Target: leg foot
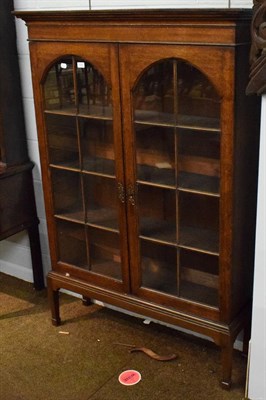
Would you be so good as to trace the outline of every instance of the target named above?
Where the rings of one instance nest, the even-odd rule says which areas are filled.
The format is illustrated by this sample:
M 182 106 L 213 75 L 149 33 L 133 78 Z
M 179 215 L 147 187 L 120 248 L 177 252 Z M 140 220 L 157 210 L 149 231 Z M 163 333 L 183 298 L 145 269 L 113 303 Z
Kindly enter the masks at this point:
M 55 326 L 59 326 L 61 322 L 60 316 L 59 305 L 59 289 L 55 290 L 51 287 L 49 280 L 48 281 L 48 297 L 51 309 L 52 317 L 52 324 Z
M 232 365 L 233 351 L 233 344 L 229 338 L 227 343 L 223 346 L 222 345 L 221 353 L 222 371 L 222 375 L 221 386 L 223 389 L 230 390 L 231 386 Z
M 88 306 L 92 304 L 92 303 L 91 299 L 85 296 L 83 296 L 82 299 L 82 303 L 84 306 Z

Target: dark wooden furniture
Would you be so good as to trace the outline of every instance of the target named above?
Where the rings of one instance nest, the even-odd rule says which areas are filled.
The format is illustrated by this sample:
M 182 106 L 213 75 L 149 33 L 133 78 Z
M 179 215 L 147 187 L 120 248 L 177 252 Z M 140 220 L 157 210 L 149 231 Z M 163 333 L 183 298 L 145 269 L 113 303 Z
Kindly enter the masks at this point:
M 25 20 L 28 27 L 35 98 L 52 264 L 52 270 L 47 277 L 53 324 L 59 325 L 59 289 L 63 288 L 80 293 L 86 299 L 96 299 L 209 336 L 222 348 L 222 386 L 230 388 L 233 344 L 241 329 L 249 330 L 252 287 L 259 131 L 258 126 L 259 105 L 255 98 L 245 96 L 249 67 L 248 62 L 251 10 L 121 10 L 117 11 L 73 12 L 18 12 L 17 16 Z
M 253 13 L 251 28 L 252 36 L 252 44 L 250 54 L 251 71 L 250 76 L 250 80 L 247 89 L 247 94 L 252 94 L 256 93 L 259 95 L 265 93 L 266 89 L 266 0 L 254 0 Z
M 0 71 L 0 241 L 20 231 L 27 230 L 29 235 L 33 269 L 34 285 L 35 289 L 40 289 L 44 288 L 44 282 L 38 228 L 38 221 L 36 210 L 32 176 L 33 163 L 29 161 L 27 150 L 20 83 L 14 18 L 11 13 L 13 9 L 12 1 L 4 0 L 0 6 L 0 48 L 1 52 Z

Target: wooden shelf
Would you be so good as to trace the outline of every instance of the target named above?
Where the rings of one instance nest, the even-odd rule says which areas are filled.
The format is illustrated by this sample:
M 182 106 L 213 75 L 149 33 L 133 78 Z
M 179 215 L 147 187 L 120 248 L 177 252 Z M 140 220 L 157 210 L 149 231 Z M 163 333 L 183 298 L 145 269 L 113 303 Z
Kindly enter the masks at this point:
M 217 233 L 210 230 L 191 227 L 181 227 L 179 234 L 179 247 L 182 247 L 188 249 L 200 251 L 209 254 L 215 255 L 219 256 L 219 236 L 217 231 Z
M 138 183 L 141 184 L 154 184 L 154 186 L 158 186 L 162 187 L 175 189 L 176 187 L 175 183 L 176 179 L 175 176 L 175 172 L 173 169 L 167 168 L 157 168 L 152 166 L 144 165 L 138 165 L 138 173 L 137 171 L 138 179 Z
M 46 108 L 44 112 L 46 113 L 44 114 L 49 114 L 67 116 L 80 117 L 88 119 L 95 119 L 112 121 L 112 108 L 107 106 L 103 106 L 91 105 L 89 107 L 86 105 L 81 105 L 78 110 L 76 106 L 71 106 L 67 107 L 65 106 L 61 108 L 49 108 L 51 109 Z
M 219 197 L 220 195 L 220 181 L 219 177 L 213 177 L 200 174 L 184 172 L 180 170 L 179 177 L 178 187 L 180 191 L 194 192 L 200 194 Z
M 209 196 L 213 196 L 218 197 L 220 196 L 219 190 L 220 180 L 218 177 L 212 177 L 200 174 L 185 172 L 179 172 L 178 179 L 178 185 L 175 184 L 175 171 L 168 169 L 159 169 L 154 167 L 146 166 L 141 166 L 139 169 L 140 173 L 138 174 L 138 178 L 137 182 L 141 185 L 147 185 L 162 188 L 176 190 L 177 188 L 181 191 L 202 194 Z
M 113 116 L 112 113 L 112 109 L 110 106 L 94 105 L 79 105 L 79 109 L 77 113 L 79 117 L 95 119 L 107 120 L 111 121 Z
M 177 265 L 170 265 L 165 262 L 159 261 L 146 257 L 142 257 L 142 287 L 153 290 L 173 296 L 181 297 L 189 301 L 191 301 L 217 307 L 218 305 L 218 276 L 203 271 L 199 271 L 191 268 L 183 268 Z
M 177 120 L 174 114 L 165 113 L 156 111 L 136 110 L 135 113 L 135 123 L 140 124 L 145 124 L 155 126 L 174 127 L 182 129 L 203 130 L 213 132 L 220 132 L 220 123 L 219 119 L 207 117 L 191 115 L 178 115 Z
M 58 219 L 76 223 L 95 227 L 99 229 L 109 230 L 115 233 L 119 233 L 118 227 L 117 218 L 115 218 L 115 213 L 109 210 L 105 209 L 100 209 L 96 210 L 87 212 L 87 222 L 85 222 L 85 216 L 84 212 L 78 210 L 74 210 L 66 212 L 59 214 L 55 214 L 54 217 Z
M 142 218 L 140 222 L 140 238 L 142 239 L 151 240 L 155 241 L 159 243 L 163 243 L 171 245 L 177 245 L 176 226 L 173 222 L 162 221 L 164 220 L 158 220 L 150 218 Z
M 68 106 L 70 107 L 58 108 L 45 109 L 44 113 L 47 114 L 59 115 L 66 116 L 71 116 L 75 117 L 77 115 L 77 111 L 76 107 L 72 106 Z
M 197 303 L 207 304 L 214 307 L 219 307 L 218 292 L 218 290 L 211 288 L 206 288 L 206 286 L 201 285 L 189 282 L 184 282 L 181 284 L 180 293 L 180 297 L 194 302 Z
M 119 227 L 118 226 L 118 221 L 117 214 L 116 210 L 114 210 L 107 208 L 96 208 L 91 210 L 87 208 L 86 217 L 86 224 L 95 226 L 101 228 L 106 228 L 111 229 L 116 232 L 118 232 Z
M 89 157 L 91 158 L 85 157 L 87 158 L 83 158 L 83 172 L 96 173 L 98 174 L 96 175 L 101 175 L 112 178 L 115 178 L 115 161 L 113 160 L 101 158 L 97 158 Z
M 56 164 L 52 163 L 49 166 L 54 169 L 70 171 L 76 172 L 80 172 L 80 166 L 78 161 L 74 161 L 72 162 L 64 162 Z
M 67 221 L 74 222 L 80 224 L 85 224 L 85 215 L 83 211 L 77 210 L 73 210 L 71 211 L 65 212 L 61 214 L 55 214 L 54 217 L 58 219 Z
M 89 270 L 92 272 L 106 277 L 107 276 L 112 278 L 116 280 L 121 280 L 121 264 L 117 262 L 113 261 L 109 261 L 103 262 L 102 263 L 96 262 L 94 263 L 92 259 L 92 263 L 91 266 Z

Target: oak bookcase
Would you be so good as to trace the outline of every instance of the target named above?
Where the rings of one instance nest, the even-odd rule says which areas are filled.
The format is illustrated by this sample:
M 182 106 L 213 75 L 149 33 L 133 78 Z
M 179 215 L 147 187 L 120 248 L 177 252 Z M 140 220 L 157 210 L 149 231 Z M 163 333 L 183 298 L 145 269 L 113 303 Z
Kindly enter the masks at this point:
M 229 389 L 231 381 L 233 343 L 242 329 L 248 337 L 252 291 L 259 127 L 259 101 L 244 94 L 248 78 L 251 10 L 111 10 L 113 11 L 17 12 L 17 16 L 25 20 L 28 27 L 34 91 L 52 264 L 52 270 L 48 275 L 48 287 L 53 323 L 59 325 L 59 289 L 64 288 L 81 294 L 86 302 L 95 299 L 209 336 L 222 348 L 222 386 Z

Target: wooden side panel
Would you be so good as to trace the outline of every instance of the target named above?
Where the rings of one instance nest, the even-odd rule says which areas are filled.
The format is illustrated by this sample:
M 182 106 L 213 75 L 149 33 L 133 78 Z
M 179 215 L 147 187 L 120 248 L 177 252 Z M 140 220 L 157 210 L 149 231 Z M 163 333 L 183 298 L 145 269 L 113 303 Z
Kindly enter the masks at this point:
M 234 156 L 235 160 L 234 169 L 234 190 L 233 194 L 234 202 L 233 239 L 232 282 L 232 301 L 231 318 L 232 318 L 252 299 L 253 280 L 255 239 L 258 167 L 260 111 L 260 98 L 258 97 L 245 95 L 245 89 L 249 75 L 248 64 L 243 65 L 242 60 L 248 58 L 249 46 L 237 49 L 236 58 L 236 75 L 235 128 L 235 147 Z

